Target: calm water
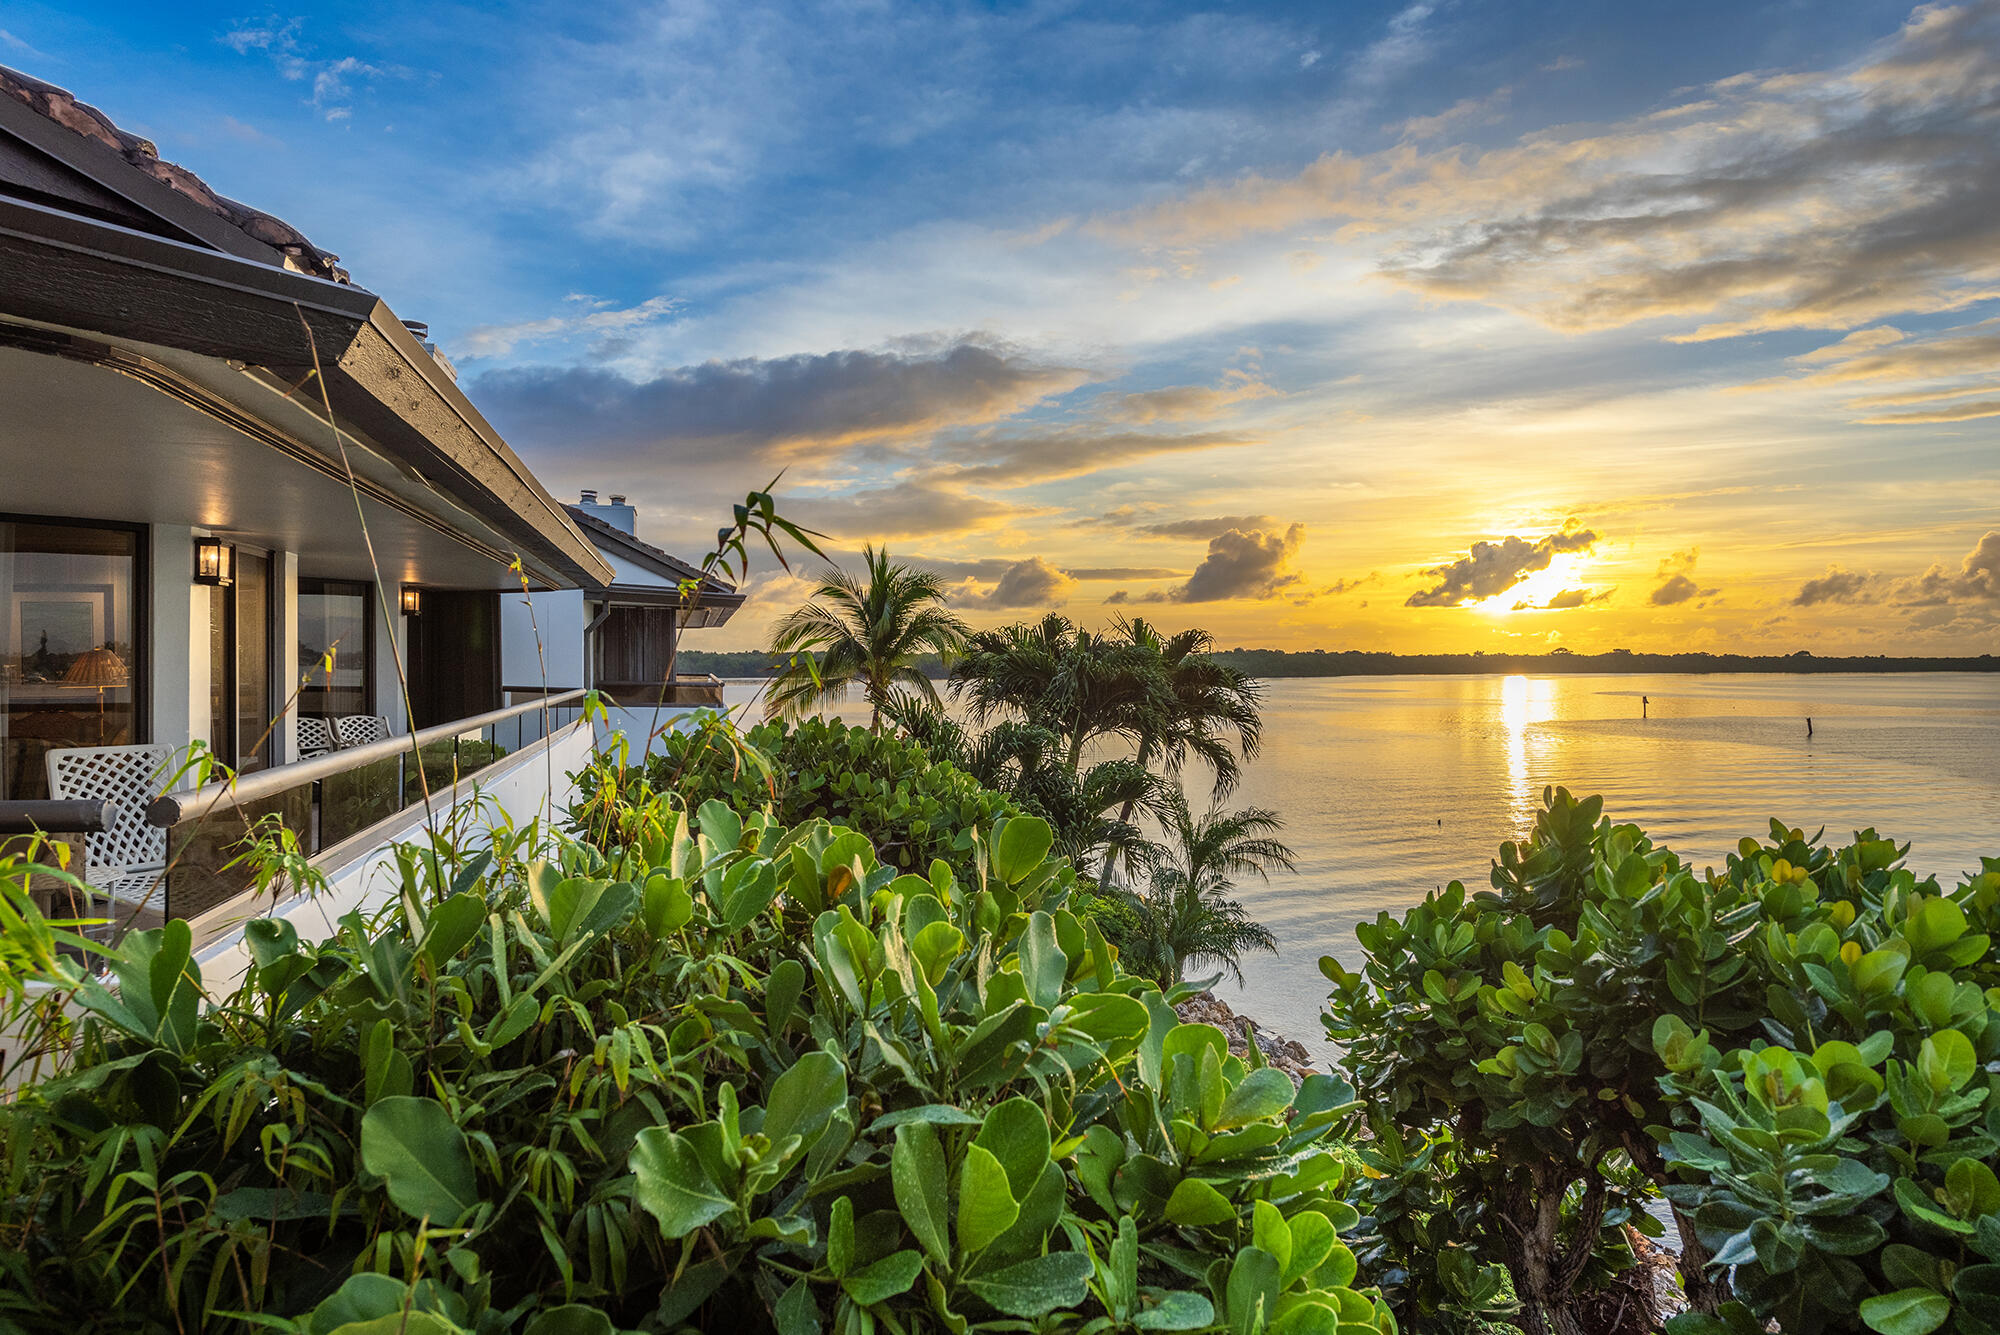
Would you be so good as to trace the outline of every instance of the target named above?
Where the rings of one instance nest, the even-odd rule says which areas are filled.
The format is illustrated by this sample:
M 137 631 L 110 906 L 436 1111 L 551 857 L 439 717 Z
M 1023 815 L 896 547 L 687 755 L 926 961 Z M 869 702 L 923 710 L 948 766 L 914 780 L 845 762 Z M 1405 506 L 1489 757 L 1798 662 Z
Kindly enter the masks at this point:
M 1424 677 L 1284 679 L 1267 682 L 1264 747 L 1229 802 L 1273 807 L 1286 821 L 1284 837 L 1298 855 L 1298 871 L 1240 887 L 1241 899 L 1280 940 L 1280 955 L 1245 957 L 1245 986 L 1224 982 L 1219 991 L 1239 1009 L 1323 1054 L 1330 1052 L 1317 1018 L 1327 988 L 1316 962 L 1323 953 L 1359 964 L 1353 925 L 1384 910 L 1400 911 L 1455 878 L 1483 887 L 1498 843 L 1527 831 L 1545 784 L 1604 794 L 1608 816 L 1638 823 L 1698 866 L 1719 862 L 1743 835 L 1765 833 L 1771 816 L 1843 838 L 1866 825 L 1913 845 L 1909 862 L 1920 872 L 1954 873 L 1977 866 L 1979 854 L 2000 855 L 2000 675 L 1900 674 L 1875 676 Z M 866 710 L 847 707 L 840 714 L 865 720 Z

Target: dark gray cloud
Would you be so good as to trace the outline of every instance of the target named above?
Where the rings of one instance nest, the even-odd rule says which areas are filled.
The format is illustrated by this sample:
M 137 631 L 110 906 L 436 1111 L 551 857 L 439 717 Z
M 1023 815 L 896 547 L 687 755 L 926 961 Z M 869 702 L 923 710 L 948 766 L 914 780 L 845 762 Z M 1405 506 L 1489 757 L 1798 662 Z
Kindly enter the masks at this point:
M 1165 520 L 1156 517 L 1164 507 L 1156 506 L 1121 506 L 1098 516 L 1082 518 L 1071 522 L 1080 527 L 1104 527 L 1124 530 L 1136 536 L 1166 540 L 1186 540 L 1207 542 L 1233 529 L 1252 531 L 1282 527 L 1283 522 L 1274 516 L 1259 514 L 1221 515 Z
M 900 482 L 834 495 L 797 494 L 779 497 L 781 511 L 789 518 L 838 541 L 855 542 L 956 533 L 992 528 L 1031 515 L 1034 511 L 989 498 L 919 482 Z
M 955 601 L 975 606 L 997 609 L 1043 608 L 1061 604 L 1075 587 L 1077 580 L 1038 557 L 1033 557 L 1010 564 L 991 590 L 960 595 Z
M 1978 620 L 1987 604 L 2000 605 L 2000 530 L 1985 532 L 1955 568 L 1937 561 L 1920 574 L 1891 580 L 1874 571 L 1853 571 L 1831 564 L 1824 575 L 1806 581 L 1792 602 L 1800 607 L 1830 603 L 1859 604 L 1886 603 L 1908 608 L 1935 609 L 1956 607 L 1967 610 L 1967 619 L 1936 611 L 1916 616 L 1911 624 L 1920 630 L 1969 625 Z
M 1467 556 L 1422 572 L 1436 581 L 1432 586 L 1411 595 L 1404 604 L 1411 607 L 1458 607 L 1501 594 L 1531 574 L 1548 568 L 1556 555 L 1589 550 L 1599 538 L 1594 531 L 1586 529 L 1554 533 L 1533 541 L 1512 535 L 1497 542 L 1474 541 Z
M 1011 487 L 1075 477 L 1156 456 L 1254 444 L 1256 438 L 1233 432 L 1164 433 L 1137 431 L 1108 432 L 1093 427 L 1081 426 L 1043 431 L 996 430 L 943 437 L 929 451 L 936 461 L 928 475 L 957 484 Z
M 1674 606 L 1698 597 L 1710 597 L 1719 591 L 1715 588 L 1702 589 L 1686 571 L 1674 574 L 1653 590 L 1648 601 L 1655 606 Z
M 1208 552 L 1184 585 L 1135 597 L 1121 590 L 1106 600 L 1110 603 L 1145 602 L 1203 603 L 1230 600 L 1257 600 L 1270 598 L 1301 583 L 1303 576 L 1286 568 L 1299 549 L 1305 526 L 1295 522 L 1282 532 L 1232 528 L 1210 539 Z
M 1895 592 L 1897 602 L 1935 605 L 1945 603 L 2000 603 L 2000 530 L 1986 532 L 1961 561 L 1957 570 L 1951 570 L 1941 563 L 1934 564 L 1920 576 L 1899 583 Z
M 1684 551 L 1676 551 L 1659 561 L 1656 574 L 1664 580 L 1650 593 L 1649 602 L 1655 606 L 1675 606 L 1699 597 L 1711 597 L 1720 591 L 1715 588 L 1700 588 L 1692 575 L 1699 561 L 1700 548 L 1695 547 Z
M 514 443 L 562 454 L 670 468 L 709 459 L 739 469 L 772 463 L 790 447 L 835 445 L 862 439 L 918 436 L 957 426 L 992 421 L 1083 382 L 1083 373 L 970 341 L 931 352 L 841 351 L 764 360 L 750 358 L 680 367 L 640 382 L 597 367 L 527 367 L 489 371 L 476 378 L 472 395 Z
M 1517 602 L 1512 610 L 1570 610 L 1607 601 L 1615 590 L 1609 589 L 1598 591 L 1587 588 L 1563 589 L 1543 603 Z
M 969 579 L 985 582 L 996 581 L 1023 562 L 1021 557 L 992 557 L 971 559 L 945 558 L 918 555 L 900 558 L 912 565 L 951 579 Z M 1061 573 L 1077 580 L 1154 579 L 1180 577 L 1183 572 L 1172 568 L 1154 567 L 1061 567 Z
M 1829 565 L 1824 575 L 1805 581 L 1792 601 L 1795 606 L 1812 606 L 1827 603 L 1854 603 L 1874 600 L 1878 590 L 1879 577 L 1873 572 L 1850 571 L 1838 565 Z

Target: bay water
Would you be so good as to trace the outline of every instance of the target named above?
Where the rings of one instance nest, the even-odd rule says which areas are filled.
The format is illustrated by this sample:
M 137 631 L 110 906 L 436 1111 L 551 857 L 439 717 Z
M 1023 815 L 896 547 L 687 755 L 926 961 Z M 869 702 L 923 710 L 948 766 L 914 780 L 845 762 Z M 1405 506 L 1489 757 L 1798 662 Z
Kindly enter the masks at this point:
M 1271 807 L 1286 821 L 1281 836 L 1297 854 L 1297 871 L 1239 884 L 1238 898 L 1279 940 L 1278 954 L 1244 956 L 1242 984 L 1226 978 L 1216 990 L 1238 1010 L 1327 1058 L 1333 1055 L 1318 1017 L 1328 988 L 1317 962 L 1326 953 L 1355 968 L 1362 960 L 1352 927 L 1385 911 L 1398 914 L 1455 878 L 1484 889 L 1500 842 L 1527 834 L 1546 785 L 1602 795 L 1612 819 L 1635 822 L 1697 866 L 1719 865 L 1741 837 L 1765 835 L 1772 816 L 1843 842 L 1863 827 L 1911 844 L 1910 866 L 1942 877 L 1979 867 L 1979 856 L 2000 856 L 2000 674 L 1449 676 L 1291 678 L 1264 682 L 1263 745 L 1226 805 Z M 731 683 L 730 704 L 746 702 L 762 682 Z M 1189 772 L 1190 798 L 1207 800 L 1205 776 Z M 828 712 L 865 723 L 866 707 L 850 704 Z

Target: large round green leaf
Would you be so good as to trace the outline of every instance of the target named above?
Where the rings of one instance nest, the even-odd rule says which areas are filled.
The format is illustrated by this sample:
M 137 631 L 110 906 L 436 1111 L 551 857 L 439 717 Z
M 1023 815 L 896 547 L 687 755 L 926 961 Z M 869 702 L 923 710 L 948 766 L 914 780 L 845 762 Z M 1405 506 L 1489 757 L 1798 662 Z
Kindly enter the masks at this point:
M 927 1122 L 913 1121 L 897 1127 L 891 1160 L 893 1195 L 908 1227 L 927 1253 L 943 1265 L 950 1261 L 947 1191 L 948 1173 L 945 1157 L 935 1128 Z
M 1865 1299 L 1860 1305 L 1860 1315 L 1869 1328 L 1885 1335 L 1927 1335 L 1945 1322 L 1952 1306 L 1946 1296 L 1930 1289 L 1910 1288 Z
M 523 1335 L 615 1335 L 616 1328 L 606 1313 L 594 1306 L 573 1303 L 547 1309 L 534 1316 L 526 1325 Z
M 1001 830 L 993 852 L 993 871 L 1007 884 L 1018 883 L 1044 861 L 1053 843 L 1053 833 L 1048 823 L 1040 818 L 1029 816 L 1018 816 L 1008 820 Z
M 1089 1257 L 1078 1252 L 1056 1252 L 1027 1260 L 994 1272 L 968 1278 L 965 1286 L 994 1308 L 1018 1317 L 1039 1318 L 1057 1309 L 1080 1305 L 1086 1297 L 1086 1282 L 1093 1270 Z
M 442 1104 L 432 1099 L 413 1096 L 392 1096 L 379 1099 L 362 1118 L 360 1144 L 363 1164 L 368 1171 L 384 1178 L 390 1201 L 412 1216 L 429 1218 L 433 1224 L 452 1224 L 480 1199 L 474 1169 L 465 1135 Z
M 636 1179 L 638 1203 L 656 1218 L 665 1237 L 676 1240 L 729 1211 L 735 1204 L 710 1181 L 693 1146 L 666 1127 L 652 1126 L 638 1133 L 629 1160 Z

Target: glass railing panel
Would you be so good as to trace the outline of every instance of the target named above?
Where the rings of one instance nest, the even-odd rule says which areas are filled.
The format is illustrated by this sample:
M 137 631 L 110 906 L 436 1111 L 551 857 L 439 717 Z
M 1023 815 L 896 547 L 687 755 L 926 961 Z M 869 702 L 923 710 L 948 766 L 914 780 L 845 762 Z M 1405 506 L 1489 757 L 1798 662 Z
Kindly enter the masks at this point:
M 397 813 L 404 807 L 403 757 L 397 756 L 367 764 L 323 779 L 320 786 L 320 848 L 329 847 Z

